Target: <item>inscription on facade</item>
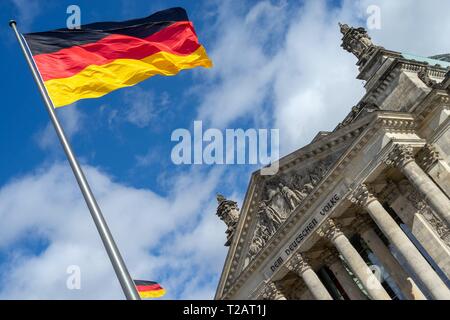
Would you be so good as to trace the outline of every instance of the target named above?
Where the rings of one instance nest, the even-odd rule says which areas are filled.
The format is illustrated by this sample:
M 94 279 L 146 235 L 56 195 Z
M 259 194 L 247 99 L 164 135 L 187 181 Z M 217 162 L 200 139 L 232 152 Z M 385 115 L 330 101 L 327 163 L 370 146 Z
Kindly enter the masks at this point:
M 274 259 L 273 263 L 271 263 L 269 269 L 265 272 L 265 276 L 269 277 L 279 268 L 280 268 L 284 261 L 286 261 L 292 253 L 294 253 L 299 246 L 316 230 L 321 221 L 332 212 L 334 207 L 338 204 L 339 200 L 342 199 L 342 192 L 337 192 L 330 197 L 329 200 L 321 205 L 318 210 L 293 238 L 285 248 L 281 250 L 281 254 Z

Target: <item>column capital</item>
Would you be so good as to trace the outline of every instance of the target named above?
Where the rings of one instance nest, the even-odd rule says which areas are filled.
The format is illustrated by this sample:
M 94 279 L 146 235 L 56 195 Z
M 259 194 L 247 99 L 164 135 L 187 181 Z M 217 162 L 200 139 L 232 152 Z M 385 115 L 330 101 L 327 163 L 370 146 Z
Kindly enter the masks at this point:
M 404 167 L 407 163 L 414 161 L 413 148 L 412 146 L 403 144 L 396 144 L 392 150 L 384 161 L 386 165 L 400 168 Z
M 300 275 L 304 272 L 311 268 L 310 264 L 309 263 L 309 259 L 300 253 L 294 253 L 293 257 L 290 258 L 286 265 L 286 266 L 289 270 L 294 272 Z
M 418 163 L 426 172 L 430 170 L 432 166 L 438 162 L 440 160 L 442 160 L 442 158 L 439 153 L 439 152 L 434 145 L 426 143 L 424 146 L 418 153 L 416 157 Z
M 340 225 L 330 218 L 325 221 L 322 225 L 317 232 L 320 236 L 332 241 L 337 237 L 340 235 L 344 235 L 340 228 Z
M 370 203 L 373 201 L 377 200 L 366 184 L 359 184 L 361 185 L 357 186 L 353 192 L 348 198 L 351 202 L 355 204 L 364 208 L 365 207 Z
M 273 281 L 269 281 L 264 287 L 261 293 L 261 296 L 262 300 L 278 300 L 279 298 L 284 296 L 280 290 L 277 286 Z

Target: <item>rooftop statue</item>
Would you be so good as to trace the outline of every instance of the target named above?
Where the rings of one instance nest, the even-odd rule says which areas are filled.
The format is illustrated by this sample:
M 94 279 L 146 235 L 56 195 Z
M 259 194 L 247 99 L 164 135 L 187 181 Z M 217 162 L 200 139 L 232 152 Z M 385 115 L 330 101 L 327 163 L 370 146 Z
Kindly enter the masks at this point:
M 375 46 L 372 41 L 366 30 L 362 27 L 356 28 L 351 27 L 346 24 L 339 23 L 341 33 L 343 34 L 342 42 L 343 41 L 341 46 L 347 51 L 352 53 L 359 59 L 363 58 L 366 54 L 370 53 Z
M 220 219 L 224 221 L 227 226 L 226 235 L 227 233 L 227 241 L 225 245 L 228 246 L 232 243 L 231 242 L 237 223 L 239 219 L 239 209 L 236 202 L 231 200 L 226 199 L 223 195 L 217 193 L 217 198 L 218 206 L 216 214 Z

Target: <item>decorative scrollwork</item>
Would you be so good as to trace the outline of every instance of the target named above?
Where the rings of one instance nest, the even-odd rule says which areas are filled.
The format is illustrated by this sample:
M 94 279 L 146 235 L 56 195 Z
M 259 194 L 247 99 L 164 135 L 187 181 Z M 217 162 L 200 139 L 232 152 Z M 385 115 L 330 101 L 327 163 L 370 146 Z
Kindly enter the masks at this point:
M 286 265 L 286 266 L 289 270 L 294 272 L 300 275 L 301 274 L 307 270 L 311 268 L 311 267 L 307 258 L 305 257 L 300 253 L 295 253 L 289 260 Z
M 349 197 L 349 199 L 351 202 L 363 207 L 367 206 L 369 203 L 376 200 L 375 196 L 373 194 L 365 184 L 360 184 Z
M 392 166 L 400 168 L 404 166 L 408 163 L 414 161 L 413 148 L 409 145 L 397 144 L 389 154 L 387 158 L 384 162 L 389 166 Z
M 337 237 L 343 234 L 340 228 L 340 225 L 337 223 L 332 219 L 327 219 L 320 228 L 317 232 L 320 236 L 332 241 Z
M 430 170 L 438 161 L 442 159 L 442 158 L 437 150 L 433 145 L 429 144 L 425 144 L 425 146 L 420 150 L 416 156 L 417 161 L 418 163 L 426 172 Z

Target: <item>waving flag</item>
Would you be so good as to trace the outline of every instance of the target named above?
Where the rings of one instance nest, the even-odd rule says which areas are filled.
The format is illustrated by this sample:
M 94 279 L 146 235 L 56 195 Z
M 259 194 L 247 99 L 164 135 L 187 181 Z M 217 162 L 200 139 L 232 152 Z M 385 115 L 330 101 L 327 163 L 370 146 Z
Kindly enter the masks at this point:
M 156 282 L 151 281 L 139 280 L 134 280 L 137 290 L 141 298 L 155 298 L 163 296 L 165 294 L 165 290 Z
M 84 25 L 79 29 L 60 29 L 46 32 L 30 33 L 24 35 L 48 93 L 55 107 L 59 107 L 70 104 L 80 99 L 100 97 L 116 89 L 134 85 L 154 75 L 164 75 L 168 76 L 177 74 L 180 70 L 194 68 L 200 66 L 208 68 L 213 66 L 203 46 L 199 43 L 192 23 L 188 18 L 186 11 L 182 8 L 172 8 L 150 15 L 149 17 L 121 22 L 103 22 Z

